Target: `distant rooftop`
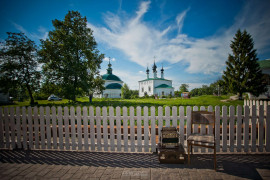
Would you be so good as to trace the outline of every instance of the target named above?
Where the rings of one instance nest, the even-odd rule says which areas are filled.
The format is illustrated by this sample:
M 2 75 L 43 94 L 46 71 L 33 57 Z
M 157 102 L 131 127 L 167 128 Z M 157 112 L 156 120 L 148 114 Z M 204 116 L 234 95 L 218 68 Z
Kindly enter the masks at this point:
M 270 68 L 270 59 L 265 59 L 267 60 L 259 60 L 258 62 L 261 68 L 262 69 L 266 69 Z

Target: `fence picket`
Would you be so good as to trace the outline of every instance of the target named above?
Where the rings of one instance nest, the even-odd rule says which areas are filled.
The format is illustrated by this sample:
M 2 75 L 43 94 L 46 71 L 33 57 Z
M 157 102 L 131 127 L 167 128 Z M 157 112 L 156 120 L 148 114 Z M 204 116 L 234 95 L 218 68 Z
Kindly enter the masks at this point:
M 72 150 L 76 150 L 76 137 L 75 122 L 75 110 L 73 106 L 70 108 L 70 115 L 71 119 L 70 117 L 71 131 L 71 140 Z
M 108 151 L 108 123 L 107 119 L 108 121 L 107 116 L 107 107 L 103 107 L 102 109 L 103 121 L 103 133 L 104 147 L 104 151 Z
M 136 110 L 137 110 L 137 150 L 138 152 L 142 152 L 142 130 L 141 126 L 142 128 L 141 123 L 141 107 L 138 106 Z
M 34 124 L 35 140 L 35 149 L 39 149 L 40 140 L 38 139 L 40 139 L 39 128 L 38 109 L 37 107 L 34 107 Z
M 131 148 L 131 152 L 135 152 L 135 135 L 134 120 L 134 107 L 131 106 L 130 109 L 130 140 Z
M 58 123 L 59 139 L 59 146 L 60 150 L 64 150 L 63 141 L 63 118 L 62 111 L 62 107 L 59 106 L 58 109 L 58 116 L 57 114 Z
M 9 116 L 8 112 L 8 108 L 6 106 L 4 109 L 4 122 L 5 132 L 4 130 L 5 134 L 5 138 L 6 146 L 5 146 L 8 150 L 10 147 L 10 136 L 9 131 L 10 133 L 9 126 L 9 119 L 8 115 Z
M 259 108 L 259 120 L 258 124 L 259 122 L 258 134 L 259 132 L 258 137 L 258 144 L 259 142 L 258 146 L 259 144 L 258 148 L 259 152 L 263 152 L 263 145 L 264 137 L 263 139 L 264 131 L 264 109 L 263 105 L 260 105 Z
M 100 151 L 102 150 L 101 141 L 101 116 L 100 107 L 96 107 L 96 124 L 97 140 L 97 150 Z
M 170 107 L 166 106 L 165 109 L 165 125 L 166 127 L 170 127 Z
M 116 124 L 117 128 L 116 126 L 117 134 L 117 151 L 121 151 L 121 110 L 119 106 L 117 106 L 116 109 Z
M 123 109 L 123 123 L 124 139 L 124 151 L 127 152 L 128 152 L 128 124 L 127 126 L 128 122 L 127 111 L 127 107 L 124 106 Z
M 237 121 L 236 134 L 237 148 L 237 152 L 241 152 L 242 146 L 242 110 L 241 106 L 237 106 Z M 246 110 L 245 111 L 246 113 Z
M 109 107 L 109 112 L 110 118 L 109 116 L 110 124 L 110 151 L 115 151 L 115 146 L 114 142 L 115 138 L 114 127 L 114 111 L 113 107 Z
M 222 150 L 223 152 L 227 152 L 227 106 L 222 106 Z
M 212 135 L 213 135 L 213 126 L 212 125 L 208 125 L 208 130 L 207 134 Z M 213 107 L 212 106 L 208 106 L 208 112 L 213 112 Z M 208 147 L 208 152 L 212 152 L 213 150 L 209 148 Z
M 146 105 L 144 108 L 144 152 L 149 152 L 149 136 L 148 132 L 149 134 L 149 130 L 148 115 L 148 108 Z
M 193 133 L 198 133 L 198 124 L 193 124 L 193 127 L 190 128 L 193 128 Z M 192 149 L 194 149 L 194 152 L 198 152 L 198 147 L 196 146 Z M 196 106 L 194 106 L 193 109 L 193 111 L 198 111 L 198 107 Z
M 179 109 L 180 122 L 179 124 L 180 128 L 179 126 L 180 138 L 180 144 L 184 147 L 185 147 L 184 134 L 184 114 L 185 116 L 184 111 L 184 107 L 182 106 L 180 106 Z
M 95 133 L 94 120 L 95 122 L 94 115 L 94 109 L 91 105 L 91 107 L 89 107 L 90 123 L 90 132 L 91 146 L 91 150 L 94 151 L 95 149 Z
M 177 108 L 178 107 L 174 106 L 172 108 L 172 126 L 176 127 L 179 132 L 179 130 L 177 126 Z
M 244 151 L 247 152 L 248 152 L 249 146 L 249 113 L 250 115 L 249 107 L 247 106 L 243 107 L 245 108 L 244 111 L 244 117 L 243 121 L 244 125 Z
M 163 115 L 163 107 L 159 106 L 158 109 L 158 142 L 160 143 L 161 130 L 163 126 L 163 117 L 162 119 Z
M 235 114 L 235 110 L 233 106 L 230 106 L 229 109 L 229 140 L 230 152 L 234 152 L 234 135 L 235 137 L 234 130 Z
M 200 134 L 205 134 L 206 132 L 206 128 L 204 124 L 201 124 L 200 127 Z M 203 106 L 201 106 L 200 109 L 200 111 L 205 111 L 205 107 Z M 202 154 L 203 153 L 205 152 L 205 148 L 203 146 L 201 149 Z
M 32 108 L 30 107 L 28 107 L 28 118 L 27 116 L 28 120 L 28 124 L 29 136 L 28 139 L 29 137 L 29 149 L 33 149 L 33 128 L 32 113 Z
M 78 143 L 77 141 L 78 146 L 78 150 L 82 150 L 82 125 L 81 121 L 82 122 L 81 112 L 81 108 L 79 105 L 76 110 L 77 120 L 77 137 L 78 135 L 77 139 Z
M 156 125 L 155 120 L 155 108 L 153 105 L 151 108 L 151 152 L 156 152 L 156 128 L 155 123 Z
M 50 119 L 51 121 L 50 112 L 50 107 L 47 106 L 46 109 L 46 131 L 47 139 L 46 137 L 47 141 L 47 149 L 51 149 L 51 124 Z
M 89 145 L 88 140 L 89 136 L 88 127 L 88 116 L 87 107 L 84 106 L 83 109 L 83 119 L 84 131 L 83 136 L 84 134 L 84 150 L 88 150 L 87 151 L 89 150 Z
M 265 129 L 266 129 L 265 135 L 266 149 L 267 152 L 270 152 L 270 107 L 268 104 L 267 106 L 266 121 Z
M 22 123 L 23 137 L 23 147 L 25 150 L 28 149 L 27 144 L 27 129 L 26 114 L 26 108 L 24 107 L 22 107 Z
M 16 124 L 17 140 L 17 146 L 18 148 L 22 148 L 21 137 L 21 122 L 20 111 L 20 107 L 16 107 Z M 0 119 L 2 118 L 0 113 Z M 0 127 L 0 131 L 3 129 Z M 0 121 L 0 125 L 1 126 L 1 122 Z M 1 133 L 2 135 L 3 130 Z M 0 138 L 1 140 L 1 136 Z M 1 144 L 1 141 L 0 143 Z M 1 148 L 1 145 L 0 146 Z
M 251 124 L 252 124 L 251 129 L 251 150 L 252 152 L 256 152 L 256 118 L 257 120 L 256 114 L 257 108 L 256 110 L 256 105 L 252 105 L 252 109 L 251 113 L 252 111 L 252 115 Z
M 216 152 L 220 152 L 220 106 L 215 106 L 215 130 L 214 134 L 215 132 L 216 144 Z
M 14 111 L 14 107 L 11 107 L 10 110 L 10 123 L 11 137 L 11 144 L 13 146 L 11 146 L 13 150 L 16 146 L 15 139 L 15 122 Z
M 3 115 L 3 109 L 4 108 L 0 107 L 0 148 L 4 148 L 4 127 L 3 124 L 4 126 Z
M 65 132 L 65 146 L 66 150 L 69 150 L 70 148 L 70 137 L 69 122 L 69 111 L 68 107 L 64 107 L 64 116 Z
M 44 107 L 40 107 L 40 126 L 41 140 L 41 149 L 46 149 L 45 142 L 45 129 L 44 114 Z
M 188 138 L 191 133 L 191 127 L 192 129 L 191 124 L 191 107 L 189 106 L 188 105 L 186 110 L 187 120 L 187 124 L 186 122 L 187 126 L 187 131 L 186 129 L 187 133 L 187 137 L 186 140 Z
M 56 109 L 54 105 L 51 109 L 52 113 L 52 128 L 53 142 L 53 147 L 54 149 L 58 149 L 57 144 L 57 136 L 58 138 L 57 134 L 56 121 Z

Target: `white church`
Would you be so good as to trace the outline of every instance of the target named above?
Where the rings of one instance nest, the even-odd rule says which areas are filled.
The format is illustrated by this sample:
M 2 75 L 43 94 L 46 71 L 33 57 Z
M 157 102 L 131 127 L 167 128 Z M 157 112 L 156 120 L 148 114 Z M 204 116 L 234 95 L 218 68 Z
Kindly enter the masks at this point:
M 165 79 L 164 76 L 164 70 L 162 66 L 161 72 L 161 76 L 159 79 L 157 76 L 157 67 L 154 61 L 154 64 L 152 68 L 153 70 L 153 78 L 150 78 L 149 75 L 149 71 L 148 66 L 146 72 L 147 76 L 148 77 L 144 80 L 139 81 L 139 97 L 142 97 L 146 95 L 151 96 L 153 95 L 158 97 L 171 95 L 174 96 L 174 89 L 172 86 L 172 80 Z
M 109 62 L 107 72 L 106 74 L 102 75 L 102 78 L 105 82 L 104 87 L 105 85 L 105 90 L 100 94 L 94 93 L 94 97 L 97 98 L 121 98 L 121 90 L 123 83 L 123 81 L 117 76 L 112 73 L 112 70 L 110 60 Z

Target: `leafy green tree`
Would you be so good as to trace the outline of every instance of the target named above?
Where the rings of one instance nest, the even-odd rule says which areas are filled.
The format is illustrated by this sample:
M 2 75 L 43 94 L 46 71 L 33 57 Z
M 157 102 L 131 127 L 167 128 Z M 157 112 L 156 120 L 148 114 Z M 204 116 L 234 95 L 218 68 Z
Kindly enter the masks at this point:
M 1 44 L 0 55 L 0 84 L 5 86 L 0 87 L 5 93 L 11 89 L 15 89 L 19 88 L 22 92 L 26 89 L 30 98 L 30 105 L 34 104 L 33 92 L 35 88 L 39 86 L 39 81 L 41 76 L 38 70 L 38 61 L 37 48 L 34 42 L 27 37 L 24 33 L 15 33 L 7 32 L 8 36 L 6 40 Z
M 125 82 L 121 89 L 121 98 L 126 99 L 130 99 L 131 97 L 131 92 L 127 84 Z
M 181 84 L 179 88 L 180 94 L 183 92 L 190 92 L 188 91 L 189 85 L 187 84 Z
M 262 93 L 266 91 L 265 83 L 263 85 L 263 76 L 259 65 L 257 56 L 256 51 L 254 48 L 254 43 L 252 38 L 250 34 L 249 35 L 245 29 L 242 33 L 240 30 L 238 30 L 230 46 L 233 54 L 229 54 L 228 59 L 226 62 L 227 67 L 223 73 L 223 77 L 224 83 L 227 88 L 228 92 L 234 93 L 238 93 L 240 99 L 242 99 L 242 94 L 245 92 L 249 92 L 257 96 Z
M 47 78 L 52 82 L 61 86 L 65 97 L 74 101 L 76 100 L 76 96 L 83 91 L 90 97 L 95 90 L 101 92 L 104 88 L 103 86 L 104 82 L 100 76 L 99 71 L 104 55 L 97 50 L 97 44 L 93 36 L 93 33 L 91 29 L 87 27 L 87 21 L 86 17 L 82 17 L 80 13 L 76 11 L 69 11 L 64 20 L 56 20 L 52 21 L 55 30 L 49 32 L 48 40 L 41 40 L 41 48 L 40 55 L 42 56 L 43 70 Z

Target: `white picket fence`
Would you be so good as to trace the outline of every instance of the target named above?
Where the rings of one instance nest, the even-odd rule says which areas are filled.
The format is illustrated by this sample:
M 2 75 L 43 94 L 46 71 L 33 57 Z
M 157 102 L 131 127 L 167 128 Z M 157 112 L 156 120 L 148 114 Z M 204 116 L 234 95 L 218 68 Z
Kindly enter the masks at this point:
M 266 105 L 266 114 L 264 114 L 264 105 L 258 106 L 259 112 L 256 105 L 251 106 L 243 106 L 217 107 L 208 106 L 208 111 L 215 111 L 216 121 L 215 127 L 202 125 L 202 126 L 195 125 L 191 127 L 191 111 L 206 110 L 206 107 L 186 107 L 186 113 L 184 107 L 165 107 L 165 116 L 163 107 L 158 107 L 157 116 L 155 107 L 134 108 L 106 107 L 101 108 L 85 107 L 77 107 L 75 112 L 75 107 L 51 107 L 32 107 L 16 107 L 4 108 L 0 107 L 0 148 L 14 149 L 18 148 L 27 149 L 77 150 L 92 151 L 144 152 L 155 152 L 162 126 L 177 126 L 180 133 L 180 142 L 186 149 L 186 139 L 191 132 L 192 127 L 194 132 L 211 134 L 215 133 L 217 152 L 270 152 L 270 106 Z M 212 150 L 194 148 L 195 152 L 209 152 Z

